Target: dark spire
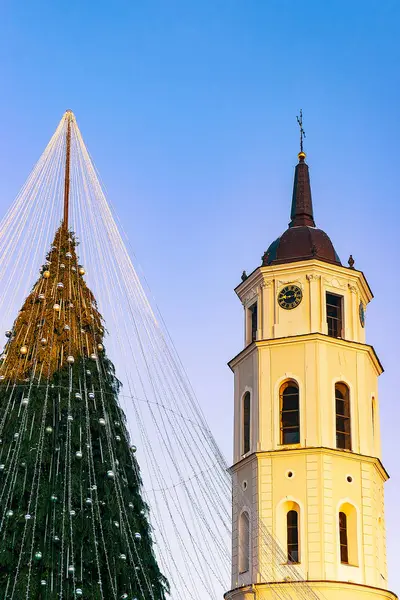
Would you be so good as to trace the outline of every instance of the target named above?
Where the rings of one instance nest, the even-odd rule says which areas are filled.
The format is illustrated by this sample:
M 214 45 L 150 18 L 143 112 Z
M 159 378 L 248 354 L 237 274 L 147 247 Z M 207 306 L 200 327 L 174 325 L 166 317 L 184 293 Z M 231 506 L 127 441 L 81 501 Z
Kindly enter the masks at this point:
M 312 202 L 310 181 L 308 165 L 305 162 L 306 154 L 302 151 L 298 154 L 299 162 L 296 167 L 295 172 L 291 212 L 291 222 L 289 223 L 289 227 L 307 226 L 315 227 Z

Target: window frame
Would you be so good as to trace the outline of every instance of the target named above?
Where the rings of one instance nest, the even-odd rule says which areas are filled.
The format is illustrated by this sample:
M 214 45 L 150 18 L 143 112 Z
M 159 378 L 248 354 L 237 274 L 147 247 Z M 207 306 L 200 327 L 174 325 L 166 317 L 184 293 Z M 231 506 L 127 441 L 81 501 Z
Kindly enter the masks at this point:
M 251 567 L 251 524 L 250 513 L 248 509 L 243 509 L 239 515 L 238 530 L 238 570 L 239 576 L 249 572 Z M 247 533 L 246 539 L 243 539 L 243 535 Z
M 243 456 L 250 452 L 251 448 L 252 436 L 252 425 L 251 421 L 252 417 L 252 396 L 250 391 L 246 390 L 242 396 L 241 403 L 241 455 Z M 246 407 L 245 403 L 247 398 L 248 400 L 248 421 L 246 424 Z M 246 431 L 248 435 L 248 447 L 246 444 Z
M 286 512 L 287 549 L 287 564 L 300 564 L 300 534 L 299 529 L 300 515 L 298 510 L 293 508 Z M 296 523 L 293 525 L 289 524 L 289 515 L 293 514 L 297 515 L 296 516 Z M 296 556 L 293 558 L 291 553 L 296 553 Z M 291 538 L 292 533 L 295 537 Z
M 350 387 L 345 383 L 341 381 L 335 383 L 334 389 L 335 407 L 335 429 L 336 449 L 352 452 L 352 417 L 351 402 Z M 343 405 L 342 412 L 339 412 L 337 404 L 341 402 Z M 340 437 L 344 440 L 344 445 L 339 444 Z
M 248 313 L 248 334 L 247 336 L 249 345 L 257 340 L 258 328 L 258 317 L 259 319 L 258 311 L 259 313 L 258 306 L 258 300 L 256 300 L 250 304 L 247 309 Z
M 300 391 L 298 383 L 293 379 L 284 381 L 280 386 L 279 391 L 279 419 L 280 441 L 280 445 L 288 446 L 291 445 L 296 445 L 301 443 L 301 426 L 300 403 Z M 297 409 L 288 409 L 284 410 L 284 393 L 290 387 L 297 388 Z M 290 413 L 297 413 L 297 421 L 296 425 L 288 426 L 284 426 L 284 415 L 288 415 Z M 292 433 L 297 432 L 298 435 L 295 441 L 285 441 L 285 433 Z
M 336 339 L 344 339 L 344 296 L 339 294 L 334 293 L 326 290 L 325 297 L 325 306 L 326 314 L 327 332 L 328 336 L 332 337 Z M 339 316 L 337 317 L 328 314 L 328 307 L 333 307 L 339 309 Z M 328 301 L 328 296 L 339 299 L 339 304 L 330 304 Z M 333 319 L 333 322 L 329 321 Z
M 337 526 L 337 554 L 339 563 L 344 567 L 359 567 L 360 545 L 359 533 L 360 519 L 359 511 L 355 505 L 347 499 L 343 499 L 337 508 L 336 518 Z
M 350 565 L 349 558 L 348 530 L 348 521 L 346 513 L 343 511 L 339 511 L 339 536 L 340 554 L 340 558 L 341 564 Z

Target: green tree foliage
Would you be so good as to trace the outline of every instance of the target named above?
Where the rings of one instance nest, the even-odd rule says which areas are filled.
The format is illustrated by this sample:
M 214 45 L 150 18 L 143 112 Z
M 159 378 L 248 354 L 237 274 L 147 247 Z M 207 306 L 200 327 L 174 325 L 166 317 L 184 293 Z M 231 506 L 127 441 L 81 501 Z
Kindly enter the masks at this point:
M 77 260 L 74 235 L 59 228 L 40 278 L 27 299 L 15 322 L 3 354 L 0 375 L 0 600 L 40 599 L 53 600 L 61 598 L 164 600 L 168 594 L 168 582 L 161 573 L 154 554 L 148 507 L 142 498 L 140 469 L 135 456 L 135 447 L 130 445 L 124 414 L 117 401 L 120 385 L 103 345 L 104 327 L 93 296 L 83 279 L 83 271 Z

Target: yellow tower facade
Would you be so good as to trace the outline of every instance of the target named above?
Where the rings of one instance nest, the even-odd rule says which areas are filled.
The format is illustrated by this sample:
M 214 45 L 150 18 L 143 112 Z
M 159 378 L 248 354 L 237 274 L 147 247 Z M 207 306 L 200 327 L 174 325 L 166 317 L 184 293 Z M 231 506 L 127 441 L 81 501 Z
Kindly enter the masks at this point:
M 262 264 L 235 289 L 244 307 L 245 348 L 229 363 L 234 375 L 234 465 L 232 590 L 224 595 L 227 600 L 293 598 L 292 568 L 297 568 L 306 581 L 309 590 L 327 600 L 370 600 L 396 599 L 396 595 L 388 591 L 384 509 L 384 483 L 389 478 L 381 461 L 378 380 L 382 367 L 374 349 L 365 342 L 365 310 L 373 296 L 363 273 L 355 269 L 351 256 L 348 268 L 342 265 L 328 236 L 315 226 L 308 169 L 304 153 L 300 153 L 295 175 L 290 225 L 282 236 L 273 242 L 263 257 Z

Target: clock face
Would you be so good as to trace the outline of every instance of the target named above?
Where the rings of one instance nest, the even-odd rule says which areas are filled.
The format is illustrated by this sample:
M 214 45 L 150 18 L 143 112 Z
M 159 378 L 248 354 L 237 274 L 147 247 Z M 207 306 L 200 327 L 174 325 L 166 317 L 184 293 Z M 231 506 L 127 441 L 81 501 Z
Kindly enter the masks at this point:
M 360 302 L 359 307 L 359 315 L 361 326 L 364 327 L 365 325 L 365 308 L 363 302 Z
M 279 292 L 278 297 L 278 303 L 281 308 L 290 310 L 298 306 L 302 300 L 302 290 L 298 286 L 294 285 L 287 285 Z

